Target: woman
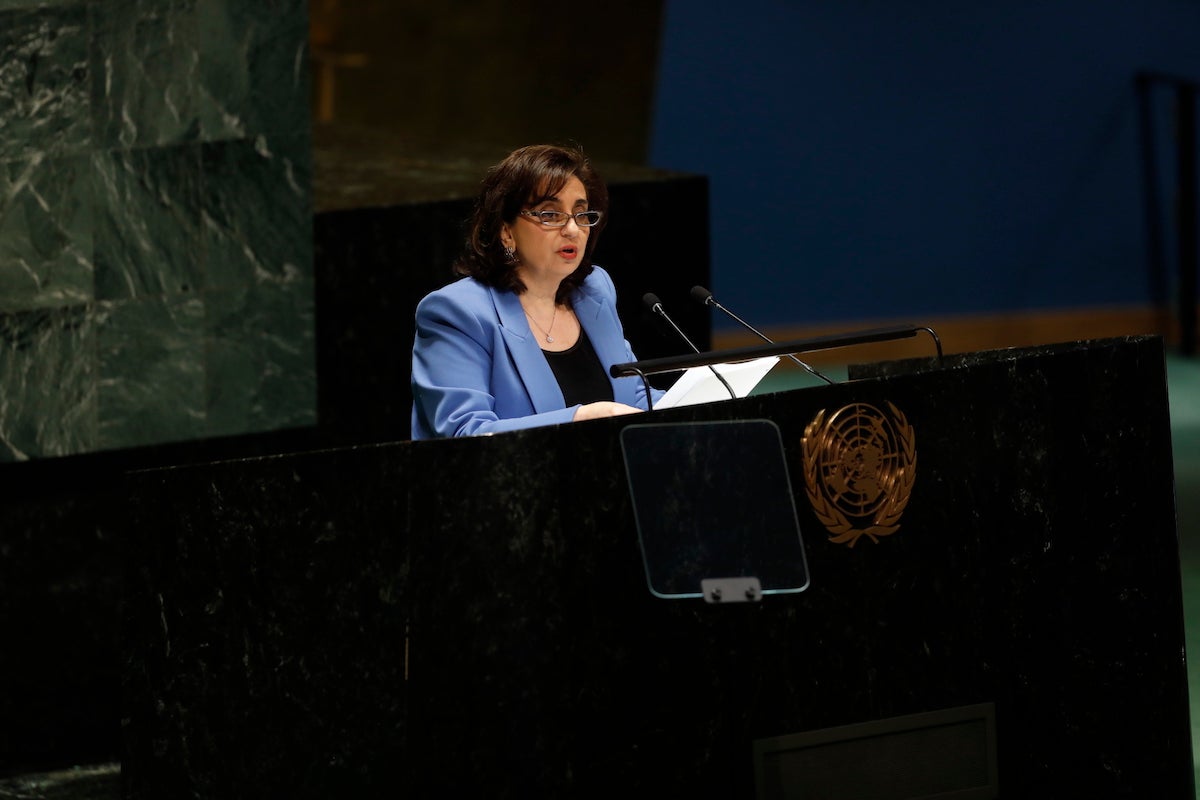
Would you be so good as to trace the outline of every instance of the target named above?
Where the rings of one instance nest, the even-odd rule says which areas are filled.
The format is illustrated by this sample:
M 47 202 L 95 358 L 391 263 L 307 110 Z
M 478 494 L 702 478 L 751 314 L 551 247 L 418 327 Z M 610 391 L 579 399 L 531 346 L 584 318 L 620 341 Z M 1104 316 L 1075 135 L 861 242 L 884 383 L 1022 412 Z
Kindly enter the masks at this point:
M 414 439 L 484 434 L 633 413 L 647 408 L 644 383 L 638 378 L 611 379 L 607 368 L 614 363 L 635 361 L 617 316 L 615 290 L 609 275 L 589 262 L 607 211 L 607 189 L 580 150 L 539 144 L 516 150 L 488 172 L 476 203 L 465 251 L 454 268 L 463 278 L 425 297 L 418 306 L 412 368 L 412 435 Z

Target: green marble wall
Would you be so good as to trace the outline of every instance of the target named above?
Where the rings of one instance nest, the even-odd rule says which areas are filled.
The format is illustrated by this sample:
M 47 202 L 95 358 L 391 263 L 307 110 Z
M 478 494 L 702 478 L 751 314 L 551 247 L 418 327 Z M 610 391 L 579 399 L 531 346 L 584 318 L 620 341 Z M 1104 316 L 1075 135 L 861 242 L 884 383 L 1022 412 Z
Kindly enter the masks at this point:
M 0 462 L 311 425 L 316 421 L 315 335 L 312 256 L 311 129 L 308 104 L 307 9 L 306 0 L 0 0 Z

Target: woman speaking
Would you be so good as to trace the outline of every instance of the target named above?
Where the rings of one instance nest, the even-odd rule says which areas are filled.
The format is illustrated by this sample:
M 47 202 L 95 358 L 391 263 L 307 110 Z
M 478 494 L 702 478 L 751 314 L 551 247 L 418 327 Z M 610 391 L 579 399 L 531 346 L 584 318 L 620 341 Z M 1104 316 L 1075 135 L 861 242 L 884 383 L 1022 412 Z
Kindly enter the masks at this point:
M 417 439 L 484 434 L 633 413 L 647 408 L 645 383 L 637 378 L 610 378 L 609 365 L 636 360 L 625 338 L 616 310 L 616 292 L 609 275 L 590 261 L 607 209 L 607 189 L 584 155 L 574 148 L 537 145 L 516 150 L 488 172 L 476 201 L 465 249 L 454 268 L 463 278 L 426 296 L 417 307 L 412 369 L 412 438 Z

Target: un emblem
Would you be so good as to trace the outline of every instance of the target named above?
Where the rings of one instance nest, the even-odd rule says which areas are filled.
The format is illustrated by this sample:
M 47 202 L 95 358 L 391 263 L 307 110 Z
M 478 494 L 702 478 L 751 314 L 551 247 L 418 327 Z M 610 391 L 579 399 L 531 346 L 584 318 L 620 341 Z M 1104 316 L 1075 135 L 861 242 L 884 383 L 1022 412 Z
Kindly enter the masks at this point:
M 916 470 L 915 434 L 904 415 L 888 401 L 889 414 L 865 402 L 848 405 L 827 416 L 823 408 L 805 429 L 802 443 L 806 492 L 817 517 L 831 534 L 829 541 L 853 546 L 861 536 L 868 536 L 873 542 L 898 530 L 901 516 L 910 498 Z

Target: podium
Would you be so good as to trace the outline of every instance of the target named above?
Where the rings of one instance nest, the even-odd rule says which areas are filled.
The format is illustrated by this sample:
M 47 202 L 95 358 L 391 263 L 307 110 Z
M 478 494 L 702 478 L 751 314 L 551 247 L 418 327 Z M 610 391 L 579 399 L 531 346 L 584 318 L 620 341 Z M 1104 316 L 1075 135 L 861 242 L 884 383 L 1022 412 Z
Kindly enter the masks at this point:
M 126 669 L 123 778 L 128 797 L 364 797 L 487 796 L 963 797 L 1194 797 L 1168 406 L 1161 340 L 1134 337 L 874 365 L 856 369 L 848 382 L 648 414 L 468 439 L 384 444 L 143 472 L 129 477 L 130 538 L 123 645 Z M 648 588 L 620 444 L 621 431 L 632 424 L 766 420 L 778 427 L 810 576 L 805 590 L 729 604 L 655 596 Z M 859 516 L 831 502 L 813 483 L 823 468 L 816 448 L 831 420 L 871 408 L 901 433 L 902 502 Z M 727 465 L 753 474 L 755 462 Z

